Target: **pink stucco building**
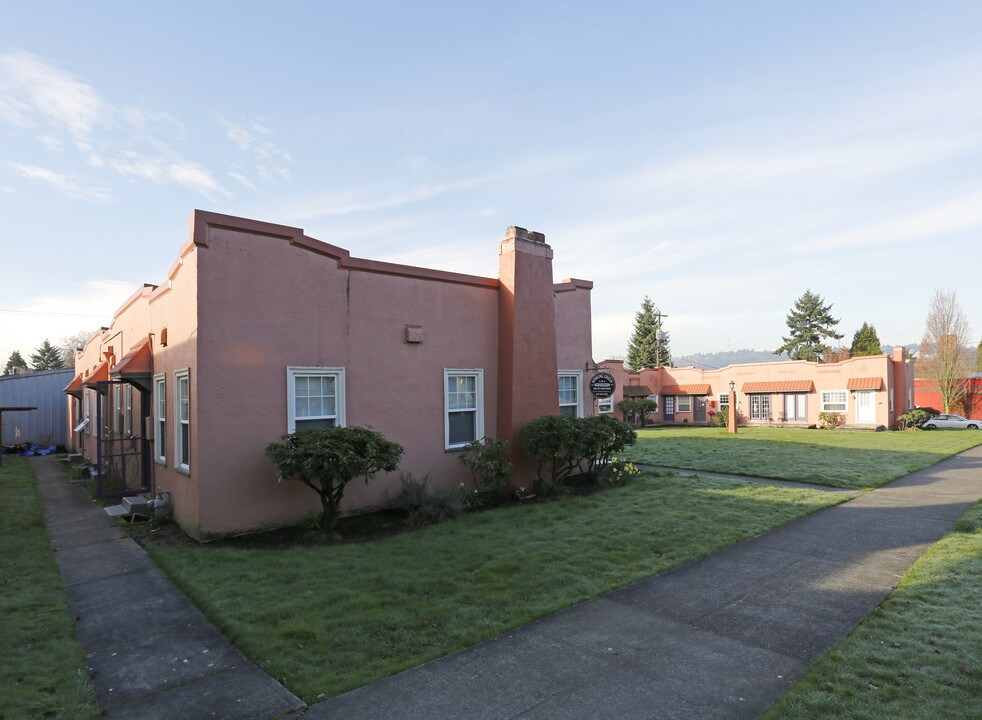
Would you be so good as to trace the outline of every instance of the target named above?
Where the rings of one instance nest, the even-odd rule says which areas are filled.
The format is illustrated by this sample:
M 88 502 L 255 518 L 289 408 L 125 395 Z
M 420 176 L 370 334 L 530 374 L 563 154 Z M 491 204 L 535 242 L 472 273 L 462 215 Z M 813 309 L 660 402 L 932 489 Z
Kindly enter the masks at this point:
M 793 361 L 734 365 L 712 370 L 659 367 L 630 372 L 620 360 L 607 360 L 600 364 L 614 376 L 618 386 L 614 396 L 598 405 L 599 412 L 615 412 L 618 402 L 626 397 L 651 397 L 658 401 L 658 411 L 648 416 L 650 423 L 705 424 L 721 405 L 728 405 L 731 380 L 736 392 L 739 423 L 753 425 L 806 426 L 818 424 L 820 412 L 837 412 L 848 426 L 893 428 L 898 416 L 913 406 L 913 367 L 898 346 L 893 356 L 882 355 L 857 357 L 836 363 Z
M 470 477 L 459 462 L 459 450 L 467 441 L 489 435 L 511 440 L 520 479 L 529 469 L 519 450 L 518 431 L 530 418 L 561 412 L 592 414 L 583 370 L 591 363 L 591 282 L 579 280 L 552 281 L 552 250 L 541 234 L 512 226 L 498 246 L 499 277 L 481 277 L 354 258 L 347 250 L 307 237 L 301 229 L 195 210 L 189 238 L 161 285 L 144 285 L 119 308 L 110 326 L 93 336 L 76 358 L 76 377 L 70 386 L 72 444 L 94 461 L 103 457 L 105 494 L 158 490 L 170 493 L 175 519 L 187 533 L 200 539 L 294 523 L 319 505 L 315 494 L 299 484 L 281 483 L 263 452 L 267 444 L 295 429 L 335 424 L 371 426 L 406 448 L 400 468 L 419 476 L 428 473 L 433 484 L 461 482 Z M 346 493 L 343 509 L 349 513 L 377 507 L 399 491 L 399 474 L 390 474 L 369 485 L 355 483 Z

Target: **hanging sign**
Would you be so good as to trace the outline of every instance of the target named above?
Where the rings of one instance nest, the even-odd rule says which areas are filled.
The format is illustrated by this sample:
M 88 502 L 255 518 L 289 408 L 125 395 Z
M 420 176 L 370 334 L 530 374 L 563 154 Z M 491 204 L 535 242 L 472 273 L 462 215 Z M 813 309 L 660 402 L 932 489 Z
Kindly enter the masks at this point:
M 613 395 L 616 384 L 612 375 L 607 372 L 599 372 L 591 377 L 589 385 L 591 393 L 595 398 L 604 399 L 611 397 Z

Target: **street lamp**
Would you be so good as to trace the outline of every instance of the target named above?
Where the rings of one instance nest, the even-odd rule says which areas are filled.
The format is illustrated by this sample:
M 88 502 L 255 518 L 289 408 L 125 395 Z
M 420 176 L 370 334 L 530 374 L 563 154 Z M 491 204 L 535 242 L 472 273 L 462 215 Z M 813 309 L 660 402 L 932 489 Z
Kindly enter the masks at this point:
M 727 421 L 727 425 L 728 433 L 736 434 L 737 430 L 737 410 L 736 405 L 735 382 L 731 380 L 728 384 L 730 389 L 730 400 Z

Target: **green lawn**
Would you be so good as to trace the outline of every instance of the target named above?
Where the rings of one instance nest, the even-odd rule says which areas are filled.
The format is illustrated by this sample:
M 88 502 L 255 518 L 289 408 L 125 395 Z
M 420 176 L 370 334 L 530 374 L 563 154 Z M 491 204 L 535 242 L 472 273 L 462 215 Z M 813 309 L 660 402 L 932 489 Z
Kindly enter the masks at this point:
M 729 435 L 724 428 L 662 428 L 639 430 L 637 445 L 620 453 L 621 457 L 636 463 L 805 482 L 845 488 L 874 488 L 982 443 L 982 431 L 936 431 L 874 432 L 757 428 L 741 428 L 736 435 Z
M 77 642 L 65 592 L 42 521 L 35 481 L 25 458 L 6 456 L 0 469 L 0 507 L 4 511 L 0 523 L 0 648 L 4 649 L 0 669 L 0 719 L 39 718 L 73 720 L 101 717 L 84 664 L 84 656 Z
M 505 507 L 464 516 L 449 522 L 371 542 L 273 549 L 226 546 L 147 546 L 155 560 L 218 626 L 256 662 L 307 702 L 315 702 L 472 644 L 601 593 L 657 573 L 844 499 L 842 495 L 801 488 L 787 488 L 648 472 L 626 486 L 583 497 L 564 497 L 558 501 Z
M 978 503 L 963 519 L 957 532 L 948 535 L 932 547 L 903 577 L 898 587 L 881 606 L 822 659 L 765 714 L 764 720 L 815 718 L 839 720 L 982 718 L 982 513 L 982 503 Z

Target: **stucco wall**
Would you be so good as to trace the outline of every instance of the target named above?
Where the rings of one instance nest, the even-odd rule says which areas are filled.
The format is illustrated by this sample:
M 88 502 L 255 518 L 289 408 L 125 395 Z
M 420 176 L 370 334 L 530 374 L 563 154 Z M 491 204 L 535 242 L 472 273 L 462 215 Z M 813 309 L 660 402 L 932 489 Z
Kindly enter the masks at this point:
M 749 422 L 749 398 L 744 388 L 748 383 L 805 381 L 814 384 L 807 396 L 807 420 L 800 422 L 787 422 L 782 418 L 784 394 L 779 392 L 765 392 L 771 399 L 771 422 L 754 421 L 755 424 L 817 424 L 821 410 L 821 392 L 839 390 L 847 392 L 847 410 L 843 413 L 846 424 L 857 424 L 855 393 L 846 389 L 851 378 L 879 378 L 881 388 L 875 392 L 875 418 L 871 424 L 892 427 L 896 416 L 905 411 L 906 403 L 898 400 L 905 395 L 905 376 L 909 375 L 909 364 L 884 355 L 852 358 L 839 363 L 823 364 L 803 361 L 745 364 L 710 370 L 694 368 L 655 368 L 633 373 L 625 369 L 622 361 L 605 361 L 619 385 L 615 393 L 615 404 L 624 397 L 623 385 L 643 385 L 659 396 L 659 409 L 648 418 L 654 422 L 664 421 L 664 391 L 666 386 L 675 385 L 707 384 L 711 385 L 708 397 L 711 409 L 715 409 L 720 394 L 728 393 L 730 380 L 736 383 L 739 418 L 741 422 Z M 676 413 L 675 423 L 695 422 L 694 411 Z M 894 396 L 895 410 L 890 412 L 890 395 Z M 901 371 L 894 372 L 898 362 Z

